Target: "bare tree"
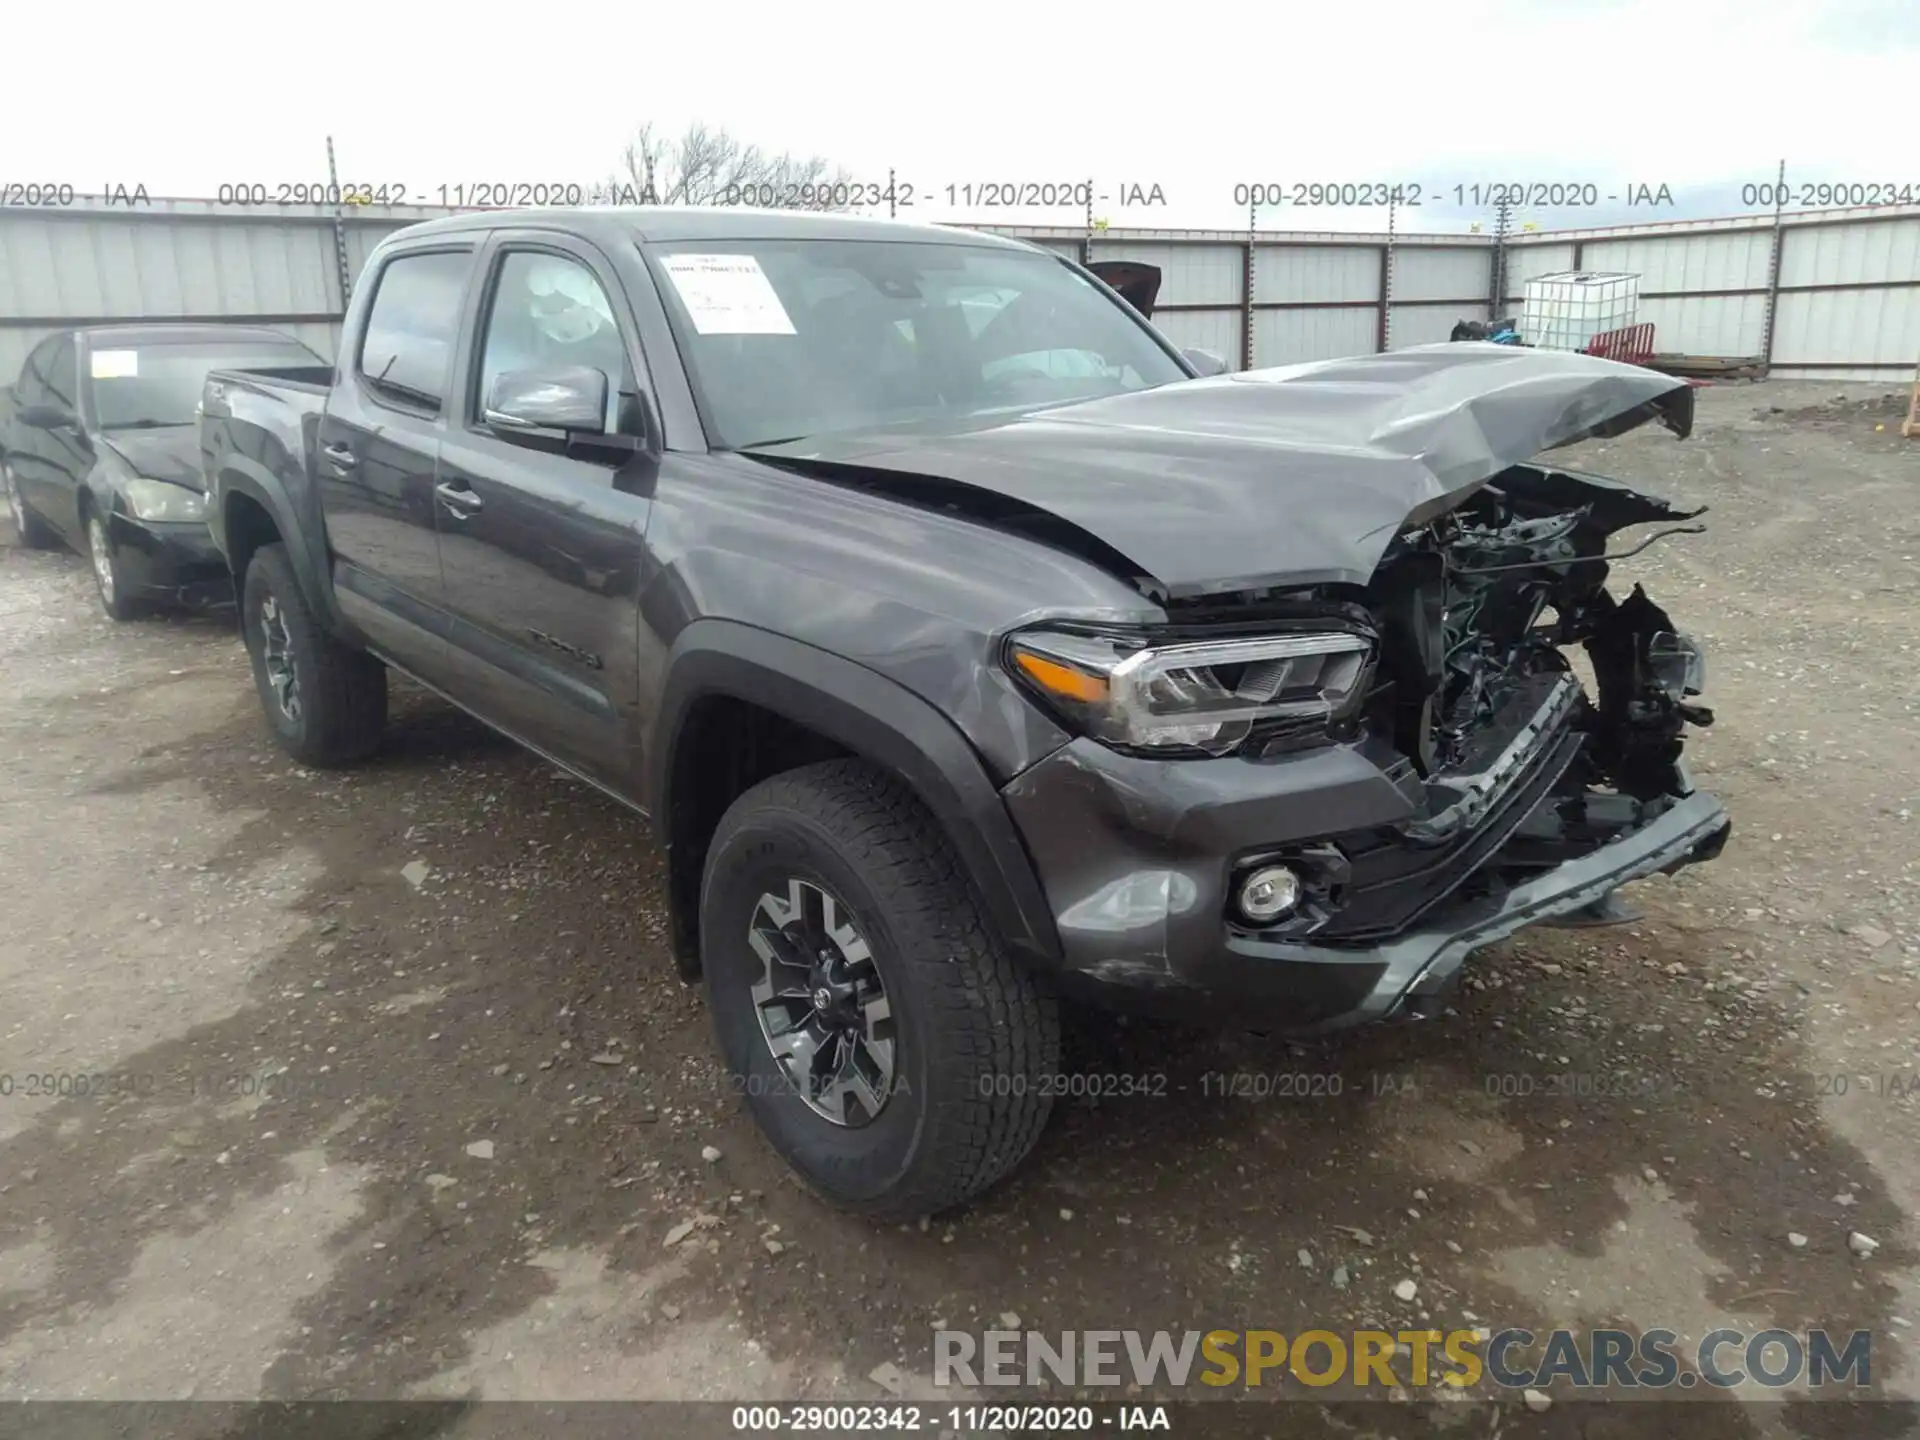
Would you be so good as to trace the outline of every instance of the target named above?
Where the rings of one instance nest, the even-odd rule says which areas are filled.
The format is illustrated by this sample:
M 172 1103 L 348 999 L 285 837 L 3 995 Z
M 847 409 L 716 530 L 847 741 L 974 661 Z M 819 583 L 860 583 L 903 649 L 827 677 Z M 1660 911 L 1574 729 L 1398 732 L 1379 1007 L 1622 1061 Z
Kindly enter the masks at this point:
M 623 151 L 621 172 L 609 182 L 609 190 L 624 200 L 631 195 L 636 203 L 668 205 L 739 205 L 819 211 L 839 211 L 851 208 L 859 200 L 851 174 L 818 156 L 800 156 L 789 152 L 771 153 L 697 121 L 678 136 L 668 136 L 650 122 L 641 125 Z

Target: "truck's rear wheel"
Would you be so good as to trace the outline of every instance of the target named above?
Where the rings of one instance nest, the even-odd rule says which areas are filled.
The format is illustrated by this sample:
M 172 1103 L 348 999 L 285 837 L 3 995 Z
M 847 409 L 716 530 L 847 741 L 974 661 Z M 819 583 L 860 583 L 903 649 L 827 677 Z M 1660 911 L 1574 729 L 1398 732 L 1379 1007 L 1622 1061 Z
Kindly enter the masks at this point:
M 992 933 L 946 839 L 913 795 L 863 761 L 830 761 L 779 774 L 741 795 L 722 818 L 707 857 L 701 899 L 701 952 L 723 1057 L 773 1148 L 815 1189 L 842 1208 L 885 1218 L 915 1218 L 960 1204 L 994 1183 L 1026 1155 L 1044 1128 L 1051 1102 L 1045 1083 L 1059 1062 L 1058 1009 Z
M 314 766 L 341 765 L 364 757 L 379 746 L 387 709 L 386 669 L 380 661 L 327 635 L 307 603 L 283 544 L 273 543 L 253 552 L 242 587 L 243 632 L 262 706 L 281 746 L 295 759 Z

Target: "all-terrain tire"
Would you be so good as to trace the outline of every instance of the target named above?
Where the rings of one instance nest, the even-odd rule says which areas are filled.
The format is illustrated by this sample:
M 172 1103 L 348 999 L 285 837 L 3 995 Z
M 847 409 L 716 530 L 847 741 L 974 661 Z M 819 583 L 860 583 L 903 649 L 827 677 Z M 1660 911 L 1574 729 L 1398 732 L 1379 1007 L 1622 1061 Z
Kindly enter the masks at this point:
M 890 775 L 860 760 L 834 760 L 780 773 L 740 795 L 720 821 L 707 856 L 701 895 L 701 952 L 716 1032 L 729 1070 L 769 1142 L 812 1188 L 843 1209 L 886 1219 L 913 1219 L 958 1206 L 992 1185 L 1027 1156 L 1046 1124 L 1061 1046 L 1057 1004 L 1011 956 L 988 922 L 950 843 L 916 797 Z M 895 1055 L 894 1086 L 868 1124 L 850 1129 L 816 1113 L 776 1058 L 750 989 L 768 970 L 747 939 L 763 895 L 783 895 L 792 879 L 822 888 L 850 913 L 884 985 Z
M 330 637 L 309 607 L 283 543 L 259 547 L 250 559 L 243 583 L 241 609 L 243 632 L 263 710 L 282 747 L 299 762 L 320 767 L 344 765 L 365 757 L 379 747 L 387 711 L 387 669 L 377 658 Z M 291 692 L 275 679 L 281 657 L 290 664 L 295 683 Z M 289 692 L 295 701 L 290 708 L 285 702 Z

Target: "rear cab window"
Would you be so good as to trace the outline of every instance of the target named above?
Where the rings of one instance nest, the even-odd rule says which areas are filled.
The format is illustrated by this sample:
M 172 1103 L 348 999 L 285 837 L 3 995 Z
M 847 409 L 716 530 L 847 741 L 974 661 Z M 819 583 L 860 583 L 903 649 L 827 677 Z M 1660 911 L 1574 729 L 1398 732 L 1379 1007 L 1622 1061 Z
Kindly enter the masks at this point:
M 403 253 L 387 260 L 381 270 L 360 345 L 356 371 L 380 400 L 435 415 L 443 409 L 451 381 L 452 364 L 472 259 L 470 249 Z

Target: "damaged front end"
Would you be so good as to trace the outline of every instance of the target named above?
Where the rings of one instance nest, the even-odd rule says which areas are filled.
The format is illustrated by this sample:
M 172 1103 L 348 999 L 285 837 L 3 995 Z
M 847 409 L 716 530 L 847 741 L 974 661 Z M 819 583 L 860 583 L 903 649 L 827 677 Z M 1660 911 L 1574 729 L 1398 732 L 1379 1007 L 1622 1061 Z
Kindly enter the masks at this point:
M 1390 546 L 1363 598 L 1380 632 L 1378 662 L 1363 713 L 1374 735 L 1388 738 L 1412 813 L 1403 820 L 1249 857 L 1243 864 L 1288 863 L 1303 875 L 1310 901 L 1265 934 L 1335 945 L 1373 944 L 1403 934 L 1439 908 L 1499 897 L 1532 877 L 1641 830 L 1695 792 L 1682 759 L 1684 728 L 1712 724 L 1712 712 L 1699 702 L 1706 670 L 1702 650 L 1637 584 L 1623 600 L 1607 589 L 1609 537 L 1627 525 L 1691 520 L 1697 515 L 1598 478 L 1530 464 L 1511 466 L 1454 509 L 1404 530 Z M 1724 842 L 1725 826 L 1710 842 L 1687 853 L 1684 864 L 1712 857 Z M 1590 915 L 1603 915 L 1607 891 L 1580 906 Z M 1652 537 L 1699 530 L 1675 526 Z
M 1692 427 L 1692 390 L 1669 376 L 1588 356 L 1459 343 L 1185 382 L 957 427 L 920 426 L 835 435 L 755 451 L 754 461 L 950 516 L 1074 557 L 1101 580 L 1100 601 L 1037 607 L 983 639 L 996 676 L 1050 720 L 1065 743 L 1010 775 L 1000 791 L 1056 924 L 1060 977 L 1108 1002 L 1310 1032 L 1429 1010 L 1472 951 L 1534 923 L 1599 915 L 1620 885 L 1715 856 L 1729 831 L 1724 808 L 1692 786 L 1681 758 L 1686 726 L 1708 724 L 1700 650 L 1638 586 L 1622 597 L 1607 588 L 1611 539 L 1631 526 L 1678 528 L 1697 514 L 1540 457 L 1656 421 L 1683 439 Z
M 1004 793 L 1053 900 L 1069 987 L 1090 986 L 1102 1002 L 1200 1020 L 1226 1013 L 1297 1034 L 1434 1012 L 1472 951 L 1534 923 L 1605 919 L 1618 886 L 1714 857 L 1729 833 L 1724 808 L 1692 786 L 1681 756 L 1686 726 L 1709 724 L 1701 650 L 1637 585 L 1621 600 L 1607 589 L 1609 537 L 1624 527 L 1694 518 L 1607 480 L 1532 464 L 1510 466 L 1449 507 L 1403 526 L 1367 583 L 1163 601 L 1170 631 L 1152 640 L 1168 664 L 1147 697 L 1208 725 L 1171 735 L 1152 731 L 1155 710 L 1125 733 L 1082 725 L 1087 735 L 1018 777 Z M 1266 652 L 1294 633 L 1297 655 L 1241 665 L 1211 636 L 1256 636 Z M 1054 646 L 1053 664 L 1092 663 L 1092 652 Z M 1161 760 L 1177 738 L 1198 758 Z M 1363 664 L 1340 639 L 1365 640 Z

